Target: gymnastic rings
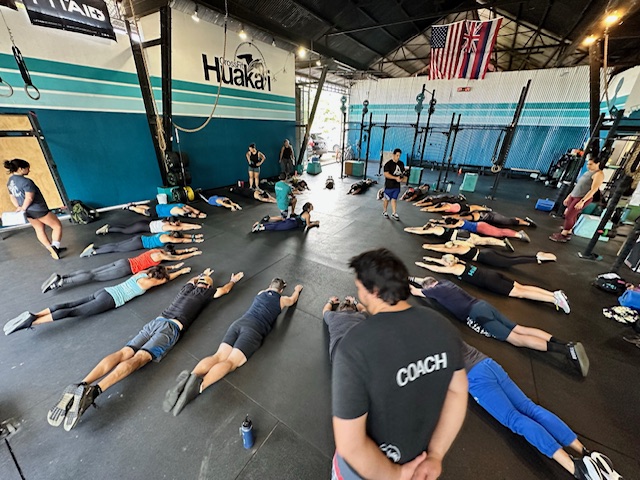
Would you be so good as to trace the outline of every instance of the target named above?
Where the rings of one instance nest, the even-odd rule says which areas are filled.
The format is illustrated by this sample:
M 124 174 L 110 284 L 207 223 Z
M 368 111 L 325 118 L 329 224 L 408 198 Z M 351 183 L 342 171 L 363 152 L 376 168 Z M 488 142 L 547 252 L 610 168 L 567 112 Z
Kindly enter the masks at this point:
M 23 57 L 18 47 L 14 45 L 12 48 L 13 54 L 21 74 L 22 78 L 24 82 L 24 89 L 27 96 L 33 100 L 40 100 L 40 93 L 37 87 L 34 86 L 32 82 L 31 77 Z
M 0 88 L 2 88 L 2 86 L 6 86 L 7 89 L 8 87 L 8 94 L 4 93 L 3 94 L 1 89 L 0 91 L 0 97 L 3 97 L 7 98 L 12 96 L 14 92 L 13 88 L 9 83 L 5 81 L 0 77 Z
M 500 165 L 495 164 L 491 166 L 491 172 L 494 173 L 498 173 L 502 170 L 502 166 Z

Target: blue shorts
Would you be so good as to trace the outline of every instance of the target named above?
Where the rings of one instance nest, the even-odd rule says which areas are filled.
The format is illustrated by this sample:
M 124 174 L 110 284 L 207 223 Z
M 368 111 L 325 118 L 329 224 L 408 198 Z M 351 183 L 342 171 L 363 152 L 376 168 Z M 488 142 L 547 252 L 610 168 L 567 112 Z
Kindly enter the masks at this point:
M 398 197 L 400 192 L 400 188 L 393 188 L 391 189 L 385 189 L 384 192 L 384 198 L 387 200 L 396 200 Z
M 467 320 L 467 325 L 478 333 L 486 336 L 495 338 L 501 341 L 505 341 L 517 324 L 510 320 L 494 307 L 488 303 L 481 300 L 472 307 Z
M 253 167 L 249 166 L 249 172 L 260 173 L 260 167 Z
M 179 339 L 181 331 L 176 323 L 163 317 L 159 317 L 146 324 L 141 330 L 126 346 L 133 349 L 135 353 L 140 350 L 148 352 L 151 356 L 153 361 L 158 362 L 167 354 Z

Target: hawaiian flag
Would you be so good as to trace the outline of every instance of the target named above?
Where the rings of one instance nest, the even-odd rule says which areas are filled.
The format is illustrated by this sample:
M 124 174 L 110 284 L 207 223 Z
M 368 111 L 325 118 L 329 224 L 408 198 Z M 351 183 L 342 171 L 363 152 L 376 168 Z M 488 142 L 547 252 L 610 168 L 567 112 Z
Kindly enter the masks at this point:
M 464 21 L 452 24 L 432 26 L 430 66 L 429 80 L 457 78 L 461 49 L 462 37 L 465 28 Z
M 456 77 L 470 79 L 484 79 L 489 63 L 490 57 L 496 42 L 497 37 L 502 21 L 502 17 L 497 18 L 486 22 L 465 20 L 461 43 L 461 52 L 459 56 Z

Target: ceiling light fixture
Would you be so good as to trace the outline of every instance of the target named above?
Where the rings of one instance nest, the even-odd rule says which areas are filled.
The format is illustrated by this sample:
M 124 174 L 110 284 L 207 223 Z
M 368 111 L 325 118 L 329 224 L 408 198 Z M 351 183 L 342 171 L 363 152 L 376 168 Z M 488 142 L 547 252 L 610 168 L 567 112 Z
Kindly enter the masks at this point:
M 196 22 L 199 22 L 198 10 L 198 6 L 196 3 L 195 8 L 195 10 L 191 18 Z
M 297 55 L 301 58 L 305 58 L 306 56 L 306 51 L 304 47 L 299 47 L 299 49 L 297 51 Z
M 239 36 L 243 41 L 247 39 L 248 37 L 245 31 L 243 26 L 241 26 L 241 29 L 239 33 Z
M 606 26 L 611 26 L 619 22 L 620 18 L 621 18 L 619 14 L 615 11 L 610 13 L 605 17 L 604 22 Z
M 320 67 L 321 65 L 322 67 L 322 62 L 319 60 L 316 61 L 316 66 Z
M 590 35 L 583 40 L 583 44 L 586 45 L 590 45 L 594 43 L 597 39 L 596 36 L 592 35 Z

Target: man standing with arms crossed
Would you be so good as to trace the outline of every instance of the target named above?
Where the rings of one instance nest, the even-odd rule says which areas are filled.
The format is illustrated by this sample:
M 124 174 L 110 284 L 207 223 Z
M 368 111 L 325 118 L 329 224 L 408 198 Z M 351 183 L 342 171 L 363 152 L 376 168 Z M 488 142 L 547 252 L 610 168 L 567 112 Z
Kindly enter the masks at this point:
M 406 182 L 405 167 L 400 158 L 402 151 L 398 148 L 394 149 L 392 159 L 385 164 L 383 171 L 385 179 L 383 202 L 383 217 L 389 218 L 387 211 L 389 201 L 391 202 L 392 214 L 392 218 L 399 221 L 400 219 L 396 211 L 397 201 L 400 191 L 400 186 L 401 182 Z
M 332 394 L 333 424 L 336 452 L 333 460 L 332 478 L 336 480 L 381 479 L 422 479 L 435 480 L 441 473 L 442 461 L 463 423 L 467 404 L 467 380 L 461 353 L 461 342 L 456 331 L 443 316 L 428 308 L 412 307 L 407 301 L 409 294 L 406 265 L 386 248 L 363 253 L 351 259 L 350 267 L 355 269 L 358 298 L 372 316 L 350 329 L 338 345 L 333 363 Z

